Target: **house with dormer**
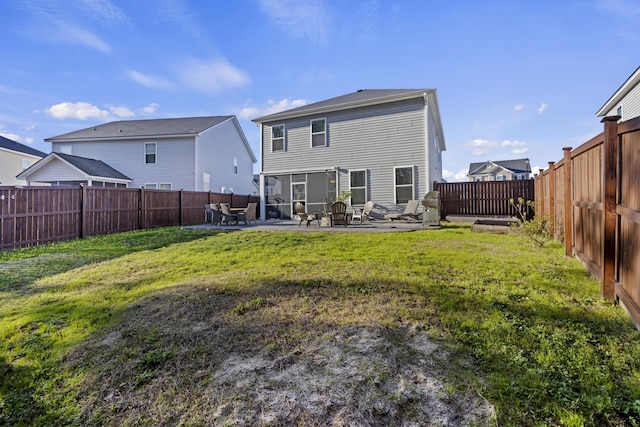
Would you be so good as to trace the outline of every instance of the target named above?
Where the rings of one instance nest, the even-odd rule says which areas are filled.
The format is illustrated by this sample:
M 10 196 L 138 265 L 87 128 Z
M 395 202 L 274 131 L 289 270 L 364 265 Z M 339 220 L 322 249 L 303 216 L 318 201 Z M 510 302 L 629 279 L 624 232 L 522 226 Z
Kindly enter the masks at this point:
M 426 193 L 432 190 L 434 182 L 442 180 L 442 152 L 446 149 L 436 90 L 432 89 L 374 89 L 362 90 L 289 110 L 253 119 L 260 129 L 261 164 L 260 185 L 262 216 L 268 218 L 291 217 L 296 202 L 302 203 L 308 212 L 321 212 L 327 204 L 334 201 L 341 193 L 350 195 L 346 201 L 354 209 L 362 208 L 369 199 L 375 203 L 374 213 L 382 214 L 402 211 L 409 200 L 423 198 Z
M 494 181 L 517 180 L 526 180 L 531 178 L 531 168 L 529 158 L 521 159 L 497 161 L 490 161 L 471 163 L 468 172 L 469 181 Z

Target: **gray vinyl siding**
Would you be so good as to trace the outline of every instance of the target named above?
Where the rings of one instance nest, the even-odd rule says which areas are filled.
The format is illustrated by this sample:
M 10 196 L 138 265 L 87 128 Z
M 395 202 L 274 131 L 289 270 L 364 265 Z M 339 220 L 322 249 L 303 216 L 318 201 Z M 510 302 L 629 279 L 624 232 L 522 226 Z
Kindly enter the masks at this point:
M 100 160 L 134 180 L 129 184 L 129 188 L 139 188 L 147 184 L 171 183 L 173 189 L 194 190 L 195 148 L 194 138 L 178 138 L 152 139 L 114 140 L 83 142 L 52 143 L 52 151 L 59 151 L 59 145 L 72 145 L 71 155 L 80 156 Z M 156 164 L 145 164 L 144 144 L 149 142 L 157 142 Z
M 375 201 L 377 210 L 400 211 L 404 206 L 395 206 L 394 167 L 414 166 L 414 198 L 422 198 L 429 190 L 433 175 L 438 175 L 435 164 L 440 164 L 440 158 L 428 158 L 427 150 L 433 151 L 435 143 L 432 137 L 427 138 L 428 125 L 424 98 L 419 98 L 395 103 L 362 108 L 263 124 L 263 174 L 309 171 L 317 171 L 340 167 L 339 191 L 349 189 L 349 170 L 367 170 L 368 194 L 366 198 Z M 327 147 L 311 147 L 310 120 L 324 117 L 327 121 Z M 285 151 L 271 152 L 271 125 L 285 124 Z

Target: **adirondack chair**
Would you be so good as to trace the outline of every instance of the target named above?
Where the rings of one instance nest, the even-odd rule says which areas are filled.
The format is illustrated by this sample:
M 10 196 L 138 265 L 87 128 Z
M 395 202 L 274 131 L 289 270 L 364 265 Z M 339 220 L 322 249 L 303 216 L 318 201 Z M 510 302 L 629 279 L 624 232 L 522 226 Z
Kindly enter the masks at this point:
M 345 203 L 341 202 L 335 202 L 332 206 L 331 213 L 330 218 L 331 216 L 331 226 L 343 224 L 346 227 L 348 224 L 348 220 L 347 207 Z
M 308 227 L 310 223 L 314 220 L 318 220 L 318 225 L 320 225 L 319 218 L 317 214 L 311 213 L 306 212 L 304 205 L 300 202 L 296 202 L 294 206 L 295 213 L 300 219 L 299 228 L 303 221 L 306 221 L 306 226 Z

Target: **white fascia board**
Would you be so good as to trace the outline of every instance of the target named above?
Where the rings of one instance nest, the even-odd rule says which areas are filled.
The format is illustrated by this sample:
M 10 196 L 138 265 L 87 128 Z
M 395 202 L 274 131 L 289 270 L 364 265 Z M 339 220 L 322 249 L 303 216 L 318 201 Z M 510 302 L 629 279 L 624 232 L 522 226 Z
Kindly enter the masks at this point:
M 640 82 L 640 66 L 634 72 L 597 112 L 595 116 L 601 117 L 606 115 L 610 111 Z

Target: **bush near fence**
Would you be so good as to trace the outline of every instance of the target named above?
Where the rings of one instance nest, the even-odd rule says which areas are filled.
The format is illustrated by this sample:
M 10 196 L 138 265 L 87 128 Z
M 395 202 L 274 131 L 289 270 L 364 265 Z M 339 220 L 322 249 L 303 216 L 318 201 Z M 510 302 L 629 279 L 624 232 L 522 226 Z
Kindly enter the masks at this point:
M 541 201 L 545 214 L 553 217 L 556 225 L 556 235 L 563 233 L 566 256 L 575 256 L 601 281 L 601 297 L 622 303 L 637 326 L 640 326 L 640 238 L 640 117 L 618 124 L 619 116 L 604 117 L 604 131 L 574 150 L 570 147 L 565 147 L 563 160 L 549 163 L 549 168 L 535 178 L 536 200 Z
M 204 205 L 208 203 L 228 203 L 233 207 L 245 207 L 250 202 L 256 202 L 260 199 L 256 196 L 206 192 L 138 189 L 101 187 L 89 187 L 81 185 L 65 187 L 0 187 L 0 249 L 11 249 L 45 243 L 105 234 L 166 226 L 176 226 L 197 224 L 204 222 Z

